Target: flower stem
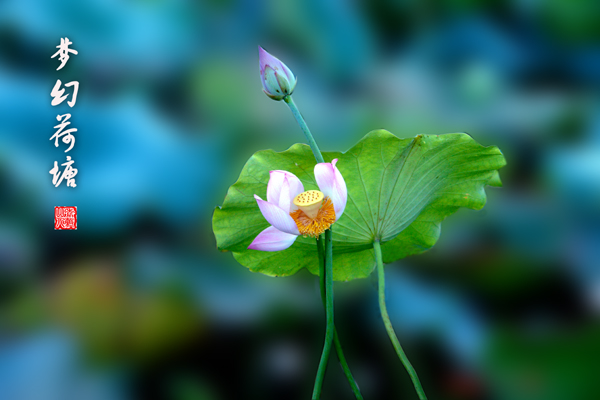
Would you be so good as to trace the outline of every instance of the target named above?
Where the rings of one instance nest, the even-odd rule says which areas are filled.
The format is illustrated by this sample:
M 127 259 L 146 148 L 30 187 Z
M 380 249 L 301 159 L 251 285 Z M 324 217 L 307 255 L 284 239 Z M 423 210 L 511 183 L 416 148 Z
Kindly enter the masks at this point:
M 307 125 L 290 95 L 286 96 L 284 100 L 289 107 L 293 114 L 300 127 L 305 135 L 309 145 L 311 148 L 318 163 L 323 163 L 324 161 L 323 157 L 316 142 L 313 137 Z
M 334 337 L 333 341 L 340 364 L 346 377 L 357 400 L 363 400 L 363 398 L 357 383 L 353 377 L 346 359 L 337 333 L 337 329 L 334 329 Z M 323 245 L 322 246 L 323 239 L 323 235 L 317 240 L 317 245 L 319 261 L 319 276 L 321 296 L 324 308 L 326 307 L 325 284 L 325 261 Z
M 396 352 L 402 363 L 409 374 L 420 400 L 426 400 L 426 397 L 416 372 L 404 352 L 400 344 L 390 321 L 385 302 L 385 280 L 381 249 L 379 241 L 375 241 L 373 245 L 377 264 L 378 276 L 378 284 L 379 304 L 381 315 L 385 325 L 386 330 Z
M 325 287 L 326 309 L 326 316 L 327 320 L 325 340 L 324 346 L 317 373 L 312 398 L 314 400 L 318 400 L 320 397 L 322 385 L 329 357 L 335 329 L 334 325 L 333 294 L 332 254 L 332 237 L 331 228 L 325 231 L 325 244 L 326 248 L 325 253 Z

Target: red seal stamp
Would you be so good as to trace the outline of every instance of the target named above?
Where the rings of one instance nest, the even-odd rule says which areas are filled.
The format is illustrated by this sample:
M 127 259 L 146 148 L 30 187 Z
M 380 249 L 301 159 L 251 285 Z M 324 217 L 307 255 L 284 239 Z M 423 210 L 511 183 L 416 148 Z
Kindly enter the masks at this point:
M 66 207 L 56 206 L 54 214 L 54 226 L 55 230 L 77 230 L 77 207 Z

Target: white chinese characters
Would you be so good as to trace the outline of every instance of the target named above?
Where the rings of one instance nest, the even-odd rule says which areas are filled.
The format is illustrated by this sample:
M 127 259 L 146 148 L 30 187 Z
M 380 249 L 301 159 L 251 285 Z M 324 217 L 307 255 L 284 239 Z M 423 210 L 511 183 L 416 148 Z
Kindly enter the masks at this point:
M 75 50 L 68 47 L 73 43 L 68 40 L 70 39 L 66 38 L 61 38 L 61 42 L 59 46 L 55 46 L 60 49 L 53 55 L 50 57 L 53 58 L 59 55 L 59 60 L 61 63 L 57 70 L 59 70 L 63 68 L 70 57 L 69 54 L 70 52 L 76 55 L 79 53 Z
M 54 167 L 48 172 L 54 175 L 53 176 L 52 182 L 56 188 L 62 183 L 63 179 L 67 179 L 66 185 L 74 188 L 76 185 L 74 177 L 75 177 L 79 171 L 71 166 L 74 162 L 69 155 L 66 157 L 67 161 L 60 165 L 65 167 L 63 171 L 59 171 L 58 165 L 57 161 L 54 161 Z
M 51 105 L 56 107 L 62 103 L 71 95 L 71 100 L 66 102 L 71 109 L 76 104 L 79 85 L 79 81 L 72 81 L 64 84 L 64 88 L 61 80 L 58 78 L 50 94 L 52 98 Z M 75 142 L 75 137 L 72 133 L 77 132 L 76 128 L 65 129 L 71 124 L 71 114 L 65 113 L 56 117 L 59 124 L 54 127 L 56 130 L 49 140 L 54 140 L 55 147 L 59 147 L 59 140 L 68 146 L 65 153 L 73 149 Z M 74 160 L 68 155 L 65 162 L 60 165 L 65 168 L 61 171 L 59 168 L 58 161 L 54 161 L 54 167 L 48 172 L 53 175 L 52 183 L 56 188 L 66 179 L 66 186 L 76 188 L 75 176 L 79 173 L 77 169 L 72 167 Z M 60 48 L 51 58 L 59 57 L 60 65 L 57 70 L 63 69 L 69 58 L 69 53 L 77 55 L 77 51 L 68 47 L 73 44 L 67 37 L 61 39 L 60 45 L 55 47 Z M 65 94 L 66 88 L 72 88 L 72 92 Z
M 56 106 L 62 103 L 68 96 L 68 94 L 64 95 L 65 89 L 61 89 L 62 82 L 59 78 L 56 83 L 51 92 L 53 99 L 51 103 L 52 106 Z M 71 100 L 66 103 L 71 107 L 75 106 L 79 85 L 79 81 L 72 81 L 64 85 L 65 87 L 69 87 L 73 86 L 73 91 Z
M 59 146 L 58 140 L 62 137 L 62 141 L 66 144 L 70 144 L 70 146 L 65 152 L 70 151 L 73 147 L 75 143 L 75 137 L 70 133 L 78 131 L 75 127 L 64 131 L 63 130 L 66 126 L 72 123 L 68 121 L 72 114 L 65 114 L 63 115 L 58 115 L 56 119 L 60 122 L 62 118 L 62 123 L 53 127 L 58 129 L 55 133 L 49 140 L 55 139 L 55 147 Z

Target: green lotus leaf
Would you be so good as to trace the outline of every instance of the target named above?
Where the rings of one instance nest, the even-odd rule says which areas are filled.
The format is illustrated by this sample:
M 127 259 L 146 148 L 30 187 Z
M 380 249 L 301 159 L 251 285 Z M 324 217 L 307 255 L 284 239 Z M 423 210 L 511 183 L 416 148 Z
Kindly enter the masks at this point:
M 348 201 L 343 216 L 332 226 L 333 238 L 333 279 L 344 281 L 367 277 L 376 266 L 372 247 L 375 240 L 381 241 L 384 262 L 389 263 L 404 257 L 426 251 L 435 244 L 440 234 L 441 222 L 460 207 L 481 209 L 486 202 L 485 185 L 502 186 L 497 170 L 506 164 L 501 151 L 495 146 L 485 147 L 480 145 L 467 134 L 422 135 L 409 139 L 400 139 L 385 130 L 377 130 L 369 133 L 346 153 L 326 152 L 322 154 L 327 163 L 338 157 L 337 166 L 344 178 L 348 191 Z M 303 183 L 305 190 L 318 189 L 313 172 L 316 163 L 310 148 L 303 144 L 296 144 L 284 152 L 269 150 L 256 152 L 246 163 L 237 182 L 229 188 L 222 207 L 216 207 L 213 218 L 213 228 L 219 249 L 232 252 L 237 261 L 251 270 L 273 276 L 289 276 L 304 268 L 317 275 L 319 270 L 315 239 L 299 237 L 290 248 L 277 252 L 266 252 L 246 249 L 255 237 L 269 225 L 262 215 L 253 196 L 255 193 L 265 199 L 270 170 L 286 170 L 295 174 Z

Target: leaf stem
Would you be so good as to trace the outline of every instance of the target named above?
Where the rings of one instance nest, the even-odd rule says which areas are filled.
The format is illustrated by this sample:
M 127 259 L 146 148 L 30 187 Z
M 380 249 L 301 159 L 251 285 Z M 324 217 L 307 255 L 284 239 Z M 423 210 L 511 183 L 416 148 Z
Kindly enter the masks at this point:
M 327 320 L 325 340 L 324 346 L 317 373 L 312 398 L 314 400 L 318 400 L 320 397 L 323 380 L 327 366 L 335 330 L 334 323 L 334 313 L 333 304 L 334 304 L 332 264 L 332 237 L 331 228 L 325 231 L 325 287 L 326 309 L 326 316 Z
M 408 373 L 409 374 L 420 400 L 426 400 L 426 397 L 416 372 L 404 352 L 400 344 L 390 321 L 385 302 L 385 278 L 382 258 L 381 247 L 379 241 L 375 241 L 373 245 L 377 264 L 378 276 L 378 284 L 379 306 L 386 330 L 398 356 Z
M 351 372 L 343 351 L 337 332 L 337 329 L 334 329 L 334 337 L 333 341 L 340 364 L 346 377 L 357 400 L 363 400 L 363 398 L 359 388 Z M 319 276 L 321 297 L 324 307 L 326 307 L 325 284 L 325 261 L 323 245 L 322 246 L 323 238 L 323 234 L 317 241 L 317 245 L 319 261 Z
M 289 107 L 293 114 L 297 122 L 305 135 L 309 145 L 311 148 L 318 163 L 323 163 L 324 161 L 323 157 L 316 142 L 313 137 L 304 119 L 300 113 L 290 94 L 283 99 Z

